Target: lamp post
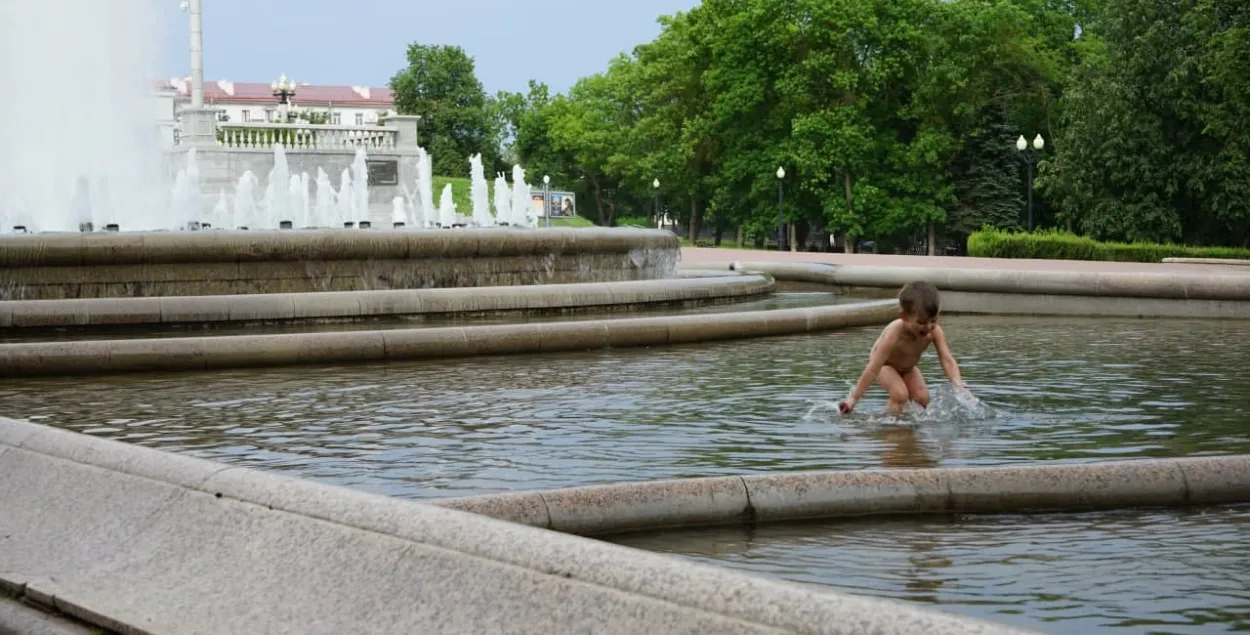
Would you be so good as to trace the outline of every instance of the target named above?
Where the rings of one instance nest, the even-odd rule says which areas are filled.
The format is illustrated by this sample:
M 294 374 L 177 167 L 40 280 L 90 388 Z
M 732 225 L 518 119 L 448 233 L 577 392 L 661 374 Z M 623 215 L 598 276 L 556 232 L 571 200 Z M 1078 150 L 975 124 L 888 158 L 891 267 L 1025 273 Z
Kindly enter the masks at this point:
M 296 95 L 296 83 L 287 79 L 283 73 L 278 80 L 271 83 L 271 89 L 272 93 L 279 101 L 280 106 L 284 122 L 289 123 L 289 108 L 291 99 Z
M 1032 141 L 1032 150 L 1029 149 L 1029 144 L 1022 134 L 1016 141 L 1016 146 L 1027 166 L 1027 227 L 1030 233 L 1033 229 L 1033 167 L 1036 160 L 1036 152 L 1040 152 L 1044 146 L 1043 137 L 1038 133 Z
M 778 183 L 778 251 L 784 251 L 786 242 L 784 221 L 783 214 L 783 182 L 785 175 L 784 167 L 779 166 L 776 173 Z
M 657 227 L 662 228 L 663 226 L 663 220 L 658 207 L 658 189 L 660 185 L 660 181 L 657 178 L 652 181 L 653 191 L 653 212 L 657 220 Z
M 204 107 L 203 90 L 202 21 L 201 0 L 183 0 L 180 4 L 180 9 L 189 14 L 190 24 L 191 78 L 191 108 L 200 109 Z
M 543 209 L 545 222 L 545 226 L 549 228 L 551 216 L 550 181 L 549 175 L 543 175 L 543 182 L 544 191 L 543 202 Z

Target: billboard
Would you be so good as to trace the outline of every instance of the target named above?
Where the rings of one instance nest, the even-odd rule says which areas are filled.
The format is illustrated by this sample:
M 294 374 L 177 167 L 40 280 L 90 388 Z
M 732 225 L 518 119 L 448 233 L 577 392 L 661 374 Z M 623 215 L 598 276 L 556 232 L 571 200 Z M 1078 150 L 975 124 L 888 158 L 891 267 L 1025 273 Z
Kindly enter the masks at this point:
M 575 196 L 572 192 L 556 191 L 549 191 L 551 203 L 551 218 L 570 218 L 576 215 Z M 536 214 L 540 219 L 546 216 L 543 209 L 543 195 L 540 191 L 531 193 L 531 201 Z

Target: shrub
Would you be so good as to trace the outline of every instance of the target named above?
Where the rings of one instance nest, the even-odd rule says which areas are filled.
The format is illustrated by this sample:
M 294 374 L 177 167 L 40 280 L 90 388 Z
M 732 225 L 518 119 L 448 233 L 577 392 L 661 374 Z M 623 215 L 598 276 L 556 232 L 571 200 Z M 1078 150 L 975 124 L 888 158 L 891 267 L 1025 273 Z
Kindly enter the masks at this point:
M 1132 262 L 1159 262 L 1168 257 L 1250 259 L 1250 249 L 1233 247 L 1207 247 L 1139 242 L 1132 243 L 1104 242 L 1062 231 L 1047 230 L 1030 233 L 1016 233 L 987 228 L 971 234 L 968 239 L 968 255 L 976 257 L 1090 260 Z

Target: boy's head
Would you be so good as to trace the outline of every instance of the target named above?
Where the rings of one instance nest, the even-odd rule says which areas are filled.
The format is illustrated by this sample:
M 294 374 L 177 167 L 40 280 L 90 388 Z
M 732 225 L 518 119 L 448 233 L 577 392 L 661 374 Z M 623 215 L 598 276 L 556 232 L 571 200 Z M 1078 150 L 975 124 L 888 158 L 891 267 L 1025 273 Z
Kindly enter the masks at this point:
M 900 317 L 911 332 L 920 336 L 928 335 L 936 324 L 940 309 L 940 296 L 936 287 L 930 283 L 923 281 L 913 281 L 906 284 L 899 293 Z

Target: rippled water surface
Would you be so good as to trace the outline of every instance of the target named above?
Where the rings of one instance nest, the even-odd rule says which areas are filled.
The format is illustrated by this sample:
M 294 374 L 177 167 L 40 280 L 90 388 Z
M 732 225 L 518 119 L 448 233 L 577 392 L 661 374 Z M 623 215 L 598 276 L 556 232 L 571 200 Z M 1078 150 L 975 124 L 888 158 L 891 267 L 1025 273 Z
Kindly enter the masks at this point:
M 1250 629 L 1250 506 L 1184 510 L 1133 510 L 1105 513 L 1017 516 L 976 516 L 839 522 L 698 530 L 618 537 L 615 542 L 805 583 L 829 586 L 844 591 L 937 605 L 939 609 L 1058 634 L 1093 634 L 1107 632 L 1128 635 L 1225 633 Z
M 1058 319 L 954 316 L 943 319 L 948 337 L 972 390 L 995 411 L 992 417 L 938 415 L 896 426 L 875 415 L 884 404 L 882 390 L 873 388 L 852 418 L 840 419 L 830 405 L 845 394 L 860 373 L 879 326 L 801 337 L 766 338 L 689 346 L 326 367 L 300 367 L 185 373 L 0 381 L 0 412 L 109 438 L 406 497 L 420 498 L 622 481 L 769 471 L 1064 461 L 1250 452 L 1250 431 L 1245 414 L 1250 387 L 1250 341 L 1239 322 Z M 931 352 L 921 364 L 931 386 L 945 382 Z

